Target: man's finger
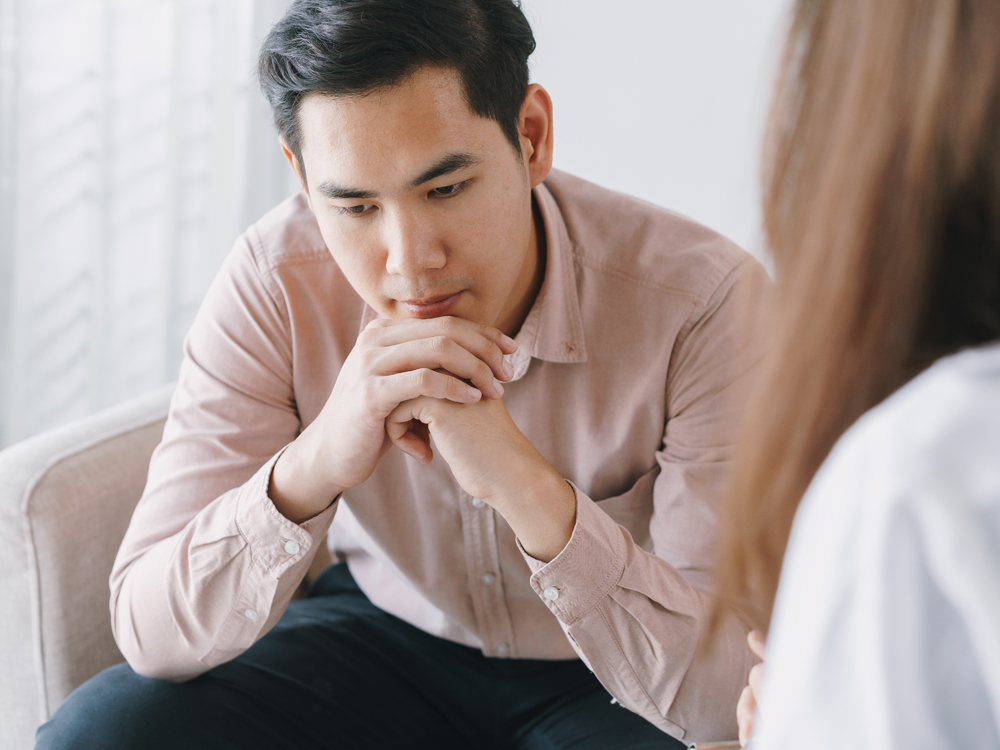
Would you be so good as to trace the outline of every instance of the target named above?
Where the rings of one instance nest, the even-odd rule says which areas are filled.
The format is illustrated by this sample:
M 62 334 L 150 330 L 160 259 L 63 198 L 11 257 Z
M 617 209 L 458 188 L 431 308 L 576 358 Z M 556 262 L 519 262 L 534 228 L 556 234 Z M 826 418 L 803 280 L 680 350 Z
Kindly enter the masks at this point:
M 499 345 L 510 353 L 517 350 L 518 346 L 513 340 L 494 327 L 478 323 L 454 316 L 442 316 L 437 318 L 425 319 L 410 318 L 394 319 L 376 318 L 366 325 L 366 330 L 373 329 L 393 329 L 397 332 L 414 327 L 420 328 L 429 327 L 433 330 L 439 331 L 453 325 L 461 326 L 477 332 L 495 341 Z
M 399 404 L 385 419 L 385 427 L 386 433 L 393 443 L 406 453 L 424 464 L 429 463 L 433 457 L 433 452 L 430 446 L 429 431 L 422 423 L 429 419 L 429 409 L 433 407 L 436 399 L 420 397 Z
M 388 416 L 401 404 L 424 396 L 461 403 L 475 403 L 482 399 L 482 392 L 451 374 L 424 368 L 372 379 L 369 386 L 372 390 L 373 405 L 377 413 Z
M 747 639 L 748 644 L 752 652 L 762 660 L 766 658 L 766 640 L 763 632 L 759 630 L 753 630 L 749 632 Z
M 387 422 L 386 428 L 387 434 L 392 443 L 399 447 L 402 451 L 424 464 L 430 463 L 433 458 L 433 451 L 428 441 L 413 429 L 412 423 Z
M 448 316 L 434 319 L 410 319 L 395 321 L 376 320 L 371 322 L 362 333 L 360 341 L 371 346 L 388 347 L 411 341 L 443 336 L 451 339 L 487 363 L 501 380 L 508 380 L 512 372 L 504 366 L 504 355 L 512 354 L 519 347 L 512 339 L 493 327 L 471 322 L 460 318 Z
M 468 351 L 453 340 L 442 335 L 402 343 L 396 346 L 375 350 L 377 358 L 371 366 L 375 375 L 389 375 L 423 369 L 444 370 L 457 377 L 469 381 L 485 395 L 494 398 L 500 398 L 504 393 L 503 387 L 488 363 Z M 502 362 L 502 356 L 497 352 L 497 361 Z

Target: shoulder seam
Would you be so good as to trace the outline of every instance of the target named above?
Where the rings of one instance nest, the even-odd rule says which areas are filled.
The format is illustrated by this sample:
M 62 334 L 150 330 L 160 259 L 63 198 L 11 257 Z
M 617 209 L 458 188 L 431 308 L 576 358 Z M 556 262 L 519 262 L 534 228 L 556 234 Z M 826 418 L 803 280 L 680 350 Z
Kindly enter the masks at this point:
M 647 278 L 631 274 L 614 267 L 604 262 L 588 256 L 578 251 L 576 244 L 573 243 L 573 256 L 580 264 L 594 270 L 622 280 L 631 282 L 642 287 L 669 292 L 690 298 L 693 301 L 697 302 L 701 299 L 694 293 L 688 290 L 653 281 Z
M 732 279 L 740 269 L 754 259 L 748 255 L 726 271 L 720 278 L 711 282 L 706 281 L 706 286 L 710 285 L 708 294 L 695 298 L 696 303 L 684 325 L 679 329 L 675 339 L 675 351 L 685 343 L 687 337 L 705 314 L 710 302 L 725 284 L 727 280 Z M 734 284 L 729 283 L 730 290 Z
M 258 267 L 262 274 L 269 275 L 280 266 L 289 265 L 294 265 L 300 262 L 309 262 L 319 259 L 333 259 L 326 247 L 313 249 L 302 253 L 298 257 L 287 259 L 281 262 L 277 262 L 270 251 L 270 247 L 265 237 L 257 228 L 256 224 L 247 229 L 246 234 Z M 259 262 L 265 260 L 266 264 Z M 260 252 L 256 251 L 259 246 Z
M 282 325 L 289 333 L 288 340 L 291 346 L 290 323 L 290 317 L 284 291 L 273 275 L 274 265 L 272 264 L 267 268 L 262 267 L 260 254 L 256 250 L 250 235 L 250 231 L 254 232 L 261 241 L 262 247 L 264 243 L 260 233 L 255 227 L 251 227 L 244 235 L 251 252 L 250 259 L 271 302 L 275 307 Z M 293 356 L 290 346 L 288 352 L 289 359 L 288 364 L 290 373 Z
M 731 266 L 715 269 L 714 273 L 706 274 L 707 278 L 697 292 L 633 274 L 585 254 L 576 243 L 571 241 L 573 256 L 581 265 L 624 281 L 628 281 L 642 287 L 671 293 L 685 297 L 694 302 L 696 309 L 707 304 L 721 284 L 737 270 L 753 259 L 747 255 Z

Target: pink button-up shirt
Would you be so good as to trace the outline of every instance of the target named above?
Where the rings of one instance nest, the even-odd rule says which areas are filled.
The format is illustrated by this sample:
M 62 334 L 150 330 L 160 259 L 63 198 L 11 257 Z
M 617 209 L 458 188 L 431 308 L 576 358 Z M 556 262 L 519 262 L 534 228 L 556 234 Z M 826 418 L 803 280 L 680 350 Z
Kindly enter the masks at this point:
M 706 618 L 717 513 L 734 434 L 739 393 L 752 358 L 741 343 L 739 287 L 764 274 L 758 264 L 726 239 L 682 217 L 564 174 L 555 173 L 534 192 L 545 227 L 547 255 L 543 285 L 519 333 L 504 401 L 515 423 L 545 458 L 576 488 L 578 518 L 568 546 L 547 565 L 524 554 L 503 517 L 462 491 L 440 457 L 426 467 L 392 448 L 367 482 L 350 490 L 329 509 L 299 526 L 281 516 L 267 495 L 271 467 L 282 448 L 318 416 L 360 331 L 374 315 L 334 263 L 302 194 L 283 202 L 240 238 L 212 286 L 186 341 L 185 356 L 162 442 L 153 456 L 148 483 L 119 552 L 110 580 L 113 629 L 122 652 L 139 673 L 171 679 L 187 679 L 242 653 L 276 624 L 325 537 L 334 559 L 346 560 L 360 587 L 377 606 L 434 635 L 474 647 L 495 658 L 584 659 L 614 698 L 664 730 L 686 740 L 735 735 L 735 705 L 752 663 L 741 623 L 730 620 L 712 654 L 696 652 Z

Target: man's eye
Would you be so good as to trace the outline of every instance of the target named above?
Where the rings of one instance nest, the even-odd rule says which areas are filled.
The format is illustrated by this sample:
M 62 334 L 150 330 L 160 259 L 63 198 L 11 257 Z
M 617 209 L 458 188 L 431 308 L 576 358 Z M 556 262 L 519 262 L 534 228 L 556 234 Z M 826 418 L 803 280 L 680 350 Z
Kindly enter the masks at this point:
M 433 189 L 429 193 L 434 197 L 447 198 L 459 193 L 467 187 L 469 180 L 463 182 Z
M 376 208 L 374 204 L 361 204 L 361 205 L 342 207 L 338 207 L 339 213 L 355 216 L 365 215 Z

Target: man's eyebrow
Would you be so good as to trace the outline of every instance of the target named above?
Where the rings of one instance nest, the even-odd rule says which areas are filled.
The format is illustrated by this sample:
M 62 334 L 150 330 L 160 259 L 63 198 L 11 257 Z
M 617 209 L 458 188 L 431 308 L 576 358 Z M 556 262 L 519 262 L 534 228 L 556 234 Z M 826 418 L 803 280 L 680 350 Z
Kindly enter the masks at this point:
M 445 156 L 410 182 L 410 187 L 416 187 L 442 176 L 449 174 L 474 165 L 482 161 L 477 157 L 468 153 L 456 153 Z M 371 190 L 342 186 L 330 180 L 326 180 L 317 187 L 317 192 L 329 199 L 373 199 L 378 197 L 378 192 Z
M 317 187 L 317 192 L 327 198 L 332 199 L 372 199 L 377 197 L 376 191 L 341 186 L 327 179 Z
M 474 165 L 480 162 L 480 158 L 468 153 L 456 153 L 445 156 L 426 170 L 410 183 L 413 188 L 442 176 L 449 174 Z

